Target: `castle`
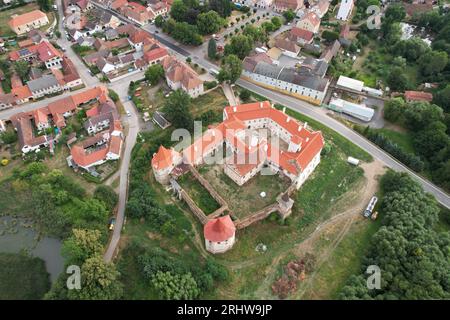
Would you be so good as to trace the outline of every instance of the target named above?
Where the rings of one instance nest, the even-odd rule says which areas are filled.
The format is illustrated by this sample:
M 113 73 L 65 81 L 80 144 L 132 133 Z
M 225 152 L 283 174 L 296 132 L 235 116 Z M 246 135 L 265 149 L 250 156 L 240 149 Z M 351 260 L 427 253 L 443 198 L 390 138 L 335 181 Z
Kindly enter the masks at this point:
M 265 170 L 271 174 L 282 173 L 290 179 L 295 188 L 299 189 L 320 162 L 320 156 L 324 143 L 321 131 L 314 132 L 307 129 L 307 123 L 302 124 L 288 115 L 272 106 L 269 101 L 265 101 L 225 107 L 223 111 L 223 122 L 216 126 L 208 129 L 203 135 L 192 144 L 179 152 L 161 146 L 152 159 L 152 167 L 156 180 L 163 184 L 168 184 L 174 169 L 183 163 L 194 167 L 208 162 L 208 158 L 224 158 L 224 172 L 235 182 L 241 186 L 257 174 Z M 206 223 L 204 232 L 207 249 L 212 252 L 224 252 L 233 246 L 235 238 L 234 229 L 229 227 L 229 221 L 222 218 L 213 218 Z M 208 236 L 215 233 L 210 230 L 219 230 L 222 237 Z M 228 233 L 222 231 L 225 220 Z M 224 147 L 227 153 L 223 157 Z

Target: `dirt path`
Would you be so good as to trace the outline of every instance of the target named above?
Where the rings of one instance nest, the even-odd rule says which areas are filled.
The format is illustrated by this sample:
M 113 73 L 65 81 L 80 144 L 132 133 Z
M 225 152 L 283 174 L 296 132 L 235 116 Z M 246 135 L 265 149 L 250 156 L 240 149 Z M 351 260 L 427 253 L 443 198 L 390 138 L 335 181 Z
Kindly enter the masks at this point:
M 352 194 L 348 195 L 339 202 L 349 201 L 348 198 L 354 196 L 349 207 L 318 225 L 314 231 L 304 240 L 295 246 L 292 250 L 288 251 L 283 254 L 276 257 L 268 268 L 267 276 L 256 291 L 255 296 L 262 298 L 274 298 L 271 293 L 270 286 L 275 279 L 276 269 L 282 259 L 292 252 L 297 256 L 302 256 L 309 251 L 316 256 L 317 261 L 315 271 L 307 279 L 307 284 L 302 291 L 295 295 L 297 299 L 302 296 L 312 286 L 314 278 L 321 265 L 325 262 L 347 233 L 355 219 L 363 219 L 360 214 L 375 193 L 378 189 L 378 177 L 384 173 L 385 169 L 381 162 L 375 160 L 371 163 L 367 163 L 360 166 L 364 169 L 365 175 L 365 180 L 360 188 Z M 327 248 L 318 255 L 314 250 L 314 243 L 319 240 L 322 236 L 331 232 L 335 227 L 343 226 L 337 236 Z

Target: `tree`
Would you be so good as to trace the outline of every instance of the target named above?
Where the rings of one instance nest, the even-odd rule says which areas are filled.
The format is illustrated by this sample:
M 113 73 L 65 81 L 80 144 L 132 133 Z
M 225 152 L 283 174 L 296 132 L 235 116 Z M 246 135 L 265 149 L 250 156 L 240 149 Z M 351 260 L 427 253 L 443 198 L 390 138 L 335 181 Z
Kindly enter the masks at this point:
M 155 19 L 155 26 L 159 28 L 161 28 L 164 24 L 164 17 L 163 19 L 162 15 L 158 15 Z
M 174 0 L 170 10 L 170 15 L 175 21 L 180 22 L 184 21 L 187 10 L 187 7 L 182 0 Z
M 78 264 L 80 265 L 90 257 L 101 254 L 103 250 L 103 246 L 100 242 L 101 234 L 99 230 L 73 229 L 73 234 L 68 239 L 64 241 L 62 248 L 62 255 L 66 258 L 66 263 L 71 264 Z
M 219 73 L 218 78 L 220 82 L 225 81 L 227 80 L 233 83 L 239 78 L 242 72 L 242 62 L 239 58 L 238 56 L 231 54 L 227 56 L 226 56 L 224 60 L 223 59 L 222 67 Z
M 416 150 L 420 150 L 420 154 L 429 159 L 433 157 L 441 150 L 450 146 L 450 139 L 446 132 L 447 126 L 446 128 L 445 124 L 439 121 L 436 121 L 431 124 L 427 126 L 427 128 L 418 132 L 414 138 L 414 142 Z
M 239 96 L 242 101 L 244 101 L 244 102 L 249 100 L 251 96 L 251 92 L 250 91 L 246 89 L 242 89 L 242 91 L 241 91 Z
M 192 130 L 193 126 L 193 118 L 191 113 L 189 109 L 190 103 L 190 98 L 188 94 L 180 89 L 179 89 L 170 94 L 164 106 L 164 110 L 171 121 L 175 128 L 184 128 L 188 130 Z
M 158 271 L 151 281 L 152 284 L 158 292 L 161 298 L 169 300 L 191 300 L 196 298 L 200 294 L 197 284 L 195 280 L 190 273 L 188 273 L 181 275 L 177 274 L 173 274 L 170 272 L 164 272 Z
M 405 123 L 408 128 L 409 129 L 414 132 L 417 132 L 426 128 L 431 124 L 435 122 L 443 120 L 443 109 L 433 104 L 429 104 L 428 102 L 413 102 L 408 104 L 404 111 Z
M 444 70 L 448 63 L 448 56 L 446 52 L 440 51 L 429 51 L 420 57 L 418 61 L 419 66 L 423 75 L 427 76 L 434 75 Z
M 389 74 L 387 79 L 387 83 L 391 89 L 391 90 L 395 90 L 404 91 L 408 86 L 408 79 L 403 70 L 404 69 L 402 69 L 398 67 L 394 67 Z
M 155 64 L 148 67 L 145 73 L 145 79 L 150 82 L 151 85 L 156 85 L 159 81 L 160 79 L 164 77 L 164 70 L 161 64 Z
M 435 96 L 435 103 L 443 108 L 448 112 L 450 111 L 450 84 L 447 84 L 447 86 L 441 90 L 437 92 L 437 93 Z
M 322 33 L 322 38 L 328 42 L 332 42 L 338 39 L 339 39 L 339 33 L 335 32 L 336 31 L 324 30 Z
M 96 255 L 86 260 L 81 267 L 81 290 L 70 290 L 68 294 L 69 299 L 78 300 L 116 300 L 121 298 L 123 294 L 123 288 L 121 283 L 119 280 L 119 273 L 112 263 L 106 263 L 100 255 Z
M 277 16 L 271 18 L 271 22 L 275 29 L 276 30 L 277 30 L 282 26 L 282 22 L 280 18 Z
M 108 89 L 108 94 L 112 101 L 116 103 L 117 102 L 119 101 L 119 97 L 117 93 L 113 90 L 112 89 Z M 84 115 L 85 117 L 85 112 Z
M 296 16 L 295 12 L 291 9 L 287 9 L 289 10 L 283 12 L 283 16 L 286 20 L 287 23 L 291 22 L 295 17 Z
M 208 57 L 211 59 L 216 59 L 217 57 L 217 51 L 216 42 L 212 37 L 209 41 L 208 46 Z
M 37 0 L 37 4 L 38 4 L 40 9 L 43 11 L 48 12 L 52 9 L 53 1 L 54 0 Z
M 17 133 L 15 131 L 9 130 L 2 133 L 0 133 L 0 140 L 1 140 L 6 144 L 10 144 L 15 143 L 18 139 Z
M 186 22 L 177 22 L 174 26 L 172 31 L 171 34 L 174 39 L 178 40 L 183 43 L 188 44 L 195 45 L 199 45 L 203 42 L 203 38 L 202 37 L 198 32 L 198 30 L 196 26 L 191 25 Z
M 197 18 L 197 26 L 200 33 L 204 35 L 209 34 L 215 33 L 220 30 L 221 27 L 224 23 L 223 19 L 221 18 L 217 12 L 211 10 L 205 13 L 200 13 Z
M 19 60 L 21 61 L 16 61 L 14 64 L 14 68 L 17 73 L 22 80 L 24 81 L 27 79 L 30 68 L 30 64 L 27 62 L 23 60 Z
M 100 185 L 95 189 L 94 194 L 94 198 L 95 198 L 105 203 L 105 204 L 109 210 L 113 210 L 117 204 L 118 202 L 118 196 L 117 194 L 112 187 L 104 185 Z
M 404 6 L 399 4 L 390 4 L 386 10 L 385 14 L 385 18 L 387 22 L 387 23 L 400 22 L 406 17 L 406 12 Z
M 222 18 L 228 17 L 231 15 L 232 7 L 232 2 L 228 0 L 210 0 L 209 3 L 209 9 L 217 12 Z
M 249 37 L 244 35 L 238 35 L 233 37 L 232 36 L 230 43 L 225 46 L 225 55 L 233 54 L 237 56 L 241 59 L 244 59 L 251 51 L 253 47 L 253 42 L 252 38 Z
M 405 107 L 405 103 L 403 99 L 401 97 L 397 97 L 390 100 L 385 103 L 384 110 L 384 118 L 392 122 L 397 122 L 402 115 L 404 111 Z

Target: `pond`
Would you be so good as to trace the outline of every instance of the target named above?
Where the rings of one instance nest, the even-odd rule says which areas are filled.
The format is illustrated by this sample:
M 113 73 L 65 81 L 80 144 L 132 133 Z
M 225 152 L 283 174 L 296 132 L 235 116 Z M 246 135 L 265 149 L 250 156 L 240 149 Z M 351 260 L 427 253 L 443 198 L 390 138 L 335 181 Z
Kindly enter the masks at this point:
M 55 281 L 64 268 L 64 260 L 61 254 L 61 242 L 58 238 L 44 237 L 40 237 L 37 231 L 33 229 L 33 225 L 31 221 L 23 218 L 14 218 L 9 216 L 1 217 L 0 215 L 0 252 L 17 253 L 24 250 L 33 256 L 38 257 L 44 260 L 46 264 L 47 271 L 50 275 L 52 283 Z

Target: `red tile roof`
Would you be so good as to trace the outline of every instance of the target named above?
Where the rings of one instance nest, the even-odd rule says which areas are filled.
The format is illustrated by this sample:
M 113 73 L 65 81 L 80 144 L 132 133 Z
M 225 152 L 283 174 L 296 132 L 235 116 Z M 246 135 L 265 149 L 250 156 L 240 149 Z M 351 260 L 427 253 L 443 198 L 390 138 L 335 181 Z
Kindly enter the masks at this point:
M 9 24 L 12 28 L 24 25 L 25 24 L 32 23 L 32 22 L 42 18 L 46 17 L 45 13 L 39 10 L 33 10 L 35 11 L 28 12 L 17 16 L 13 18 L 9 21 Z
M 432 93 L 420 91 L 405 91 L 405 93 L 404 95 L 406 100 L 409 101 L 423 101 L 430 102 L 433 100 L 433 96 Z
M 204 227 L 204 235 L 205 239 L 214 242 L 219 242 L 227 240 L 234 236 L 236 228 L 229 215 L 225 215 L 227 216 L 216 218 L 217 219 L 212 219 L 207 222 Z
M 54 47 L 50 42 L 46 41 L 43 41 L 37 45 L 37 50 L 39 58 L 41 61 L 45 62 L 53 58 L 57 57 L 61 57 L 64 55 Z
M 27 85 L 23 85 L 25 86 L 17 87 L 12 89 L 11 92 L 16 98 L 22 100 L 22 99 L 26 99 L 32 97 L 32 94 L 30 90 Z
M 308 42 L 312 40 L 314 36 L 314 33 L 305 29 L 302 29 L 297 27 L 293 27 L 290 32 L 290 35 L 299 38 L 303 39 Z
M 173 164 L 173 156 L 174 150 L 165 148 L 164 146 L 160 146 L 160 147 L 157 153 L 153 156 L 152 161 L 152 167 L 157 170 L 163 170 L 172 166 Z

